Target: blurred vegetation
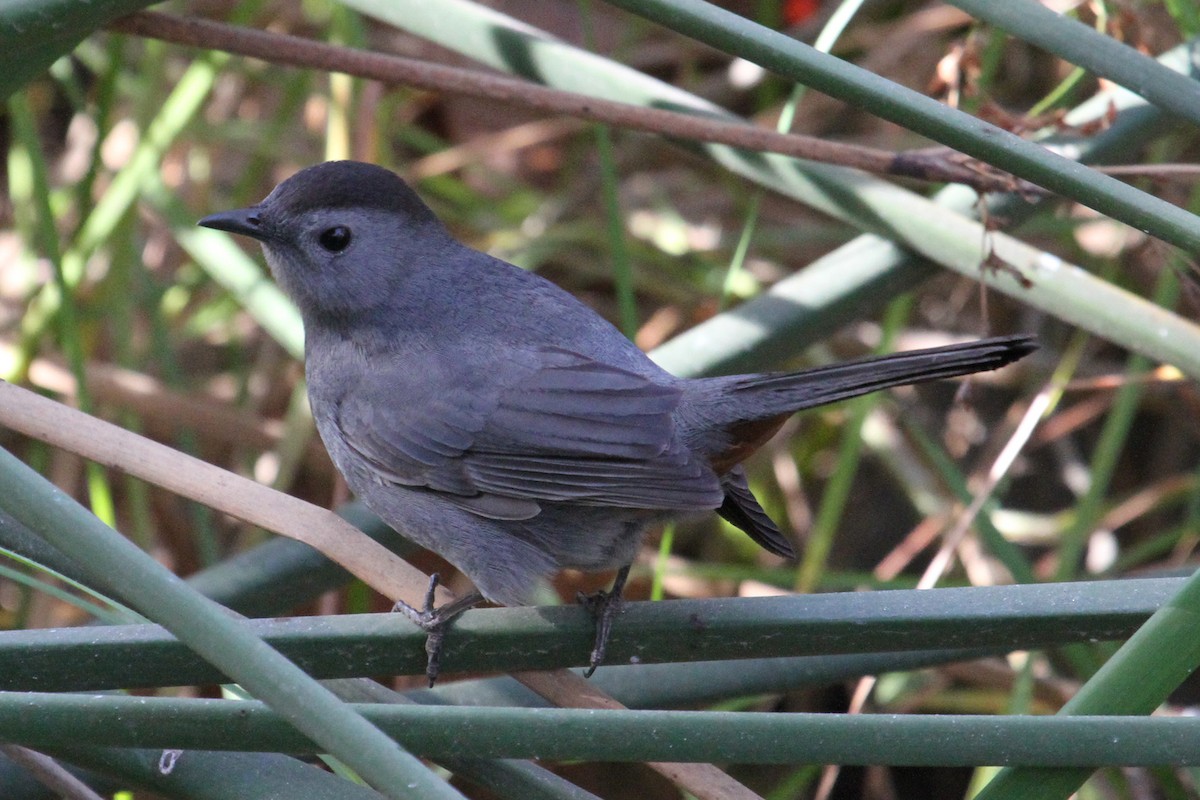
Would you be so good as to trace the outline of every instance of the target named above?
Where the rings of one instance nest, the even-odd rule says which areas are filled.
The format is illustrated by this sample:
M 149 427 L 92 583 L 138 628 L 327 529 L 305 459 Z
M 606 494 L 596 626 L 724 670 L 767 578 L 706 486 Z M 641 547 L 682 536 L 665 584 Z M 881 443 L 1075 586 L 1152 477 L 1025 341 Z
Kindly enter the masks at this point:
M 102 30 L 104 25 L 146 3 L 29 2 L 0 12 L 7 104 L 0 118 L 0 376 L 325 508 L 350 499 L 316 438 L 304 401 L 299 318 L 267 280 L 258 250 L 193 226 L 205 213 L 252 204 L 298 168 L 326 159 L 355 158 L 397 169 L 462 240 L 551 279 L 578 295 L 678 373 L 794 367 L 1005 332 L 1038 333 L 1043 349 L 1000 374 L 888 393 L 803 415 L 748 465 L 756 495 L 802 546 L 798 564 L 769 555 L 716 519 L 686 520 L 647 546 L 626 596 L 690 598 L 1189 576 L 1200 544 L 1200 402 L 1195 255 L 1164 241 L 1170 206 L 1194 212 L 1199 103 L 1164 114 L 1091 72 L 948 4 L 727 1 L 723 7 L 1027 139 L 1049 142 L 1070 157 L 1143 167 L 1123 180 L 1142 193 L 1149 234 L 1060 196 L 991 196 L 731 151 L 611 128 L 503 103 L 276 65 Z M 475 69 L 482 63 L 577 92 L 679 108 L 717 107 L 754 124 L 899 152 L 936 145 L 916 133 L 920 108 L 897 97 L 904 125 L 795 84 L 715 47 L 599 2 L 496 2 L 496 11 L 526 21 L 571 47 L 538 64 L 538 46 L 519 57 L 475 38 L 486 25 L 500 44 L 505 23 L 468 3 L 292 2 L 211 0 L 168 3 L 156 9 Z M 1035 649 L 863 658 L 813 678 L 779 667 L 769 683 L 669 702 L 728 711 L 1001 714 L 1087 713 L 1184 714 L 1196 690 L 1184 679 L 1200 658 L 1183 624 L 1166 629 L 1158 616 L 1116 660 L 1117 641 L 1039 640 Z M 0 443 L 174 572 L 247 615 L 348 615 L 389 610 L 391 600 L 217 511 L 0 427 Z M 132 617 L 85 591 L 86 572 L 0 512 L 0 630 L 35 631 Z M 347 782 L 279 755 L 191 763 L 199 772 L 171 783 L 153 771 L 154 750 L 103 754 L 67 739 L 54 755 L 84 769 L 98 791 L 140 797 L 253 796 L 226 785 L 199 788 L 204 776 L 271 774 L 256 786 L 301 786 L 290 796 L 353 796 Z M 986 785 L 991 769 L 778 764 L 731 766 L 733 776 L 764 797 L 961 797 Z M 526 762 L 482 768 L 465 753 L 440 762 L 467 796 L 667 796 L 679 791 L 639 764 L 550 763 L 551 774 Z M 1200 34 L 1200 14 L 1183 0 L 1099 0 L 1072 4 L 1068 14 L 1128 49 L 1134 69 Z M 1033 773 L 1038 796 L 1064 796 L 1090 775 L 1080 797 L 1184 797 L 1200 795 L 1193 769 L 1107 767 L 1096 772 Z M 544 593 L 548 604 L 600 586 L 607 576 L 562 575 Z M 46 797 L 0 754 L 0 796 Z M 432 553 L 405 556 L 459 592 L 469 587 Z M 681 663 L 662 685 L 701 686 L 707 665 Z M 219 683 L 154 690 L 175 697 L 221 697 Z M 421 686 L 415 673 L 379 681 L 400 692 Z M 1186 589 L 1171 602 L 1188 620 L 1196 610 Z M 993 796 L 1034 796 L 996 783 Z M 130 644 L 129 663 L 152 656 Z

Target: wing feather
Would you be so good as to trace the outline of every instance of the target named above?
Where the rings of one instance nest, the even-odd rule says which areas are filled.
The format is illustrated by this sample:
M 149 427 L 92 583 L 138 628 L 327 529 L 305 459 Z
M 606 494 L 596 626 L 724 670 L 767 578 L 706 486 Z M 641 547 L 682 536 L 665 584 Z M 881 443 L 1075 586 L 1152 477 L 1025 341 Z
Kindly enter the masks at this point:
M 419 381 L 394 382 L 388 372 L 372 375 L 340 405 L 338 423 L 348 444 L 385 479 L 399 484 L 439 492 L 452 502 L 481 515 L 504 519 L 525 519 L 538 513 L 540 501 L 666 510 L 716 508 L 724 499 L 720 482 L 706 462 L 694 456 L 675 434 L 673 414 L 682 394 L 677 386 L 559 348 L 544 348 L 527 353 L 510 368 L 474 372 L 468 377 L 449 369 L 432 370 Z

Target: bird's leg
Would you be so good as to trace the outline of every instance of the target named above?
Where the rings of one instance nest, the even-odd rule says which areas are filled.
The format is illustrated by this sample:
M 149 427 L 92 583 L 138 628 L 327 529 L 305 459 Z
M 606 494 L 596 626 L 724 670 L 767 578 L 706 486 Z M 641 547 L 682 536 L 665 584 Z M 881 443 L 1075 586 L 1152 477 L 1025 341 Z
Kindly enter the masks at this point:
M 577 593 L 577 601 L 591 613 L 597 622 L 593 649 L 590 658 L 590 665 L 584 675 L 590 678 L 598 666 L 602 663 L 613 622 L 622 605 L 622 593 L 632 565 L 625 565 L 617 573 L 611 589 L 607 591 L 602 590 L 589 594 Z
M 395 602 L 392 610 L 400 612 L 427 633 L 425 648 L 428 656 L 426 672 L 430 688 L 434 685 L 440 670 L 440 657 L 446 630 L 455 618 L 484 600 L 483 596 L 477 591 L 458 598 L 437 608 L 434 607 L 435 593 L 440 579 L 438 573 L 433 573 L 430 578 L 422 609 L 418 609 L 401 600 Z

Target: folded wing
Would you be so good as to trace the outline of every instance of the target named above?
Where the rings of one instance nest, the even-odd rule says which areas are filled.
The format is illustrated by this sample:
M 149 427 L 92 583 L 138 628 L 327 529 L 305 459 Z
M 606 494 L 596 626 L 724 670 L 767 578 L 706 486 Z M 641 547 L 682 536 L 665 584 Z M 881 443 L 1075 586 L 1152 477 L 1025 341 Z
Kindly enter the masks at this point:
M 672 415 L 682 395 L 677 387 L 561 348 L 543 348 L 463 377 L 461 371 L 432 369 L 425 377 L 386 371 L 372 375 L 340 406 L 338 423 L 346 440 L 386 481 L 436 492 L 479 515 L 505 519 L 526 519 L 540 512 L 540 501 L 661 510 L 709 509 L 720 506 L 724 497 L 717 475 L 677 439 Z

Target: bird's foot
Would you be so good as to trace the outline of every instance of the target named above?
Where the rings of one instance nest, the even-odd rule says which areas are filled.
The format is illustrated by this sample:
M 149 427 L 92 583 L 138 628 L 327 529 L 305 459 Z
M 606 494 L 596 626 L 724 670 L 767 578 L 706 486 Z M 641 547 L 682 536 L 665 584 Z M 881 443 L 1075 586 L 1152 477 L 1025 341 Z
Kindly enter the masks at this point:
M 427 633 L 425 647 L 427 654 L 426 678 L 432 688 L 440 672 L 440 659 L 443 644 L 448 627 L 459 615 L 480 603 L 484 598 L 476 591 L 438 607 L 434 607 L 435 593 L 440 579 L 438 573 L 433 573 L 430 578 L 422 609 L 418 609 L 398 599 L 393 606 L 393 611 L 402 613 L 415 624 Z
M 590 678 L 597 668 L 604 660 L 607 642 L 615 619 L 623 604 L 622 595 L 631 565 L 626 565 L 619 570 L 610 591 L 600 590 L 589 594 L 577 593 L 577 602 L 590 612 L 596 621 L 596 627 L 594 643 L 585 677 Z

